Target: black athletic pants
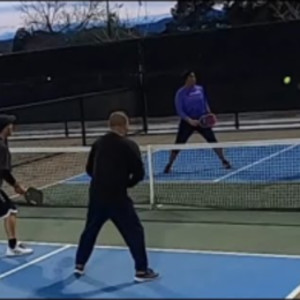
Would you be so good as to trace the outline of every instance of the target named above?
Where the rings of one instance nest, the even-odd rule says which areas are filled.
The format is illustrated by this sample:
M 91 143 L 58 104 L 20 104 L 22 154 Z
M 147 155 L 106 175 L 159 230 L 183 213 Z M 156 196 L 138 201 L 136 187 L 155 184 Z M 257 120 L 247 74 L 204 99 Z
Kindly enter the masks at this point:
M 125 201 L 119 201 L 120 204 L 110 204 L 104 203 L 95 195 L 91 195 L 88 209 L 86 225 L 80 239 L 79 245 L 76 256 L 76 264 L 85 266 L 92 252 L 98 235 L 105 222 L 110 219 L 117 228 L 124 239 L 128 247 L 135 262 L 135 267 L 136 271 L 147 271 L 148 265 L 143 227 L 135 210 L 132 200 L 128 197 L 123 199 Z
M 180 144 L 182 143 L 186 143 L 189 138 L 193 133 L 195 131 L 196 131 L 201 135 L 202 135 L 205 140 L 210 143 L 214 143 L 218 141 L 217 140 L 213 131 L 211 128 L 203 128 L 199 126 L 198 127 L 194 127 L 192 126 L 184 120 L 181 120 L 180 122 L 178 131 L 175 144 L 176 143 Z

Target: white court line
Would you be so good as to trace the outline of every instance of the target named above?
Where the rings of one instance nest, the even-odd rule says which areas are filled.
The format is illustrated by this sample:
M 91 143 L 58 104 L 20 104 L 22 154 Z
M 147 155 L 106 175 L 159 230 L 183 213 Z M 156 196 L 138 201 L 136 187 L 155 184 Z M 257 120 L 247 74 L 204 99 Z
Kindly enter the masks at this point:
M 176 184 L 192 184 L 207 183 L 211 183 L 214 181 L 210 180 L 183 180 L 175 179 L 177 180 L 171 179 L 169 180 L 155 180 L 155 183 L 158 184 L 169 184 L 167 183 Z M 91 182 L 87 181 L 81 181 L 83 182 L 77 181 L 69 181 L 65 183 L 69 185 L 79 185 L 88 184 Z M 141 184 L 149 184 L 149 180 L 145 180 L 140 183 Z
M 193 254 L 206 254 L 213 255 L 236 256 L 253 257 L 270 258 L 291 259 L 295 259 L 300 260 L 300 255 L 275 254 L 269 253 L 259 253 L 237 252 L 224 251 L 202 250 L 196 250 L 176 248 L 147 248 L 147 251 L 153 252 L 170 253 Z M 28 244 L 40 246 L 61 246 L 61 247 L 65 246 L 69 248 L 72 247 L 76 247 L 79 245 L 70 243 L 66 244 L 65 243 L 45 242 L 29 241 L 24 242 Z M 128 250 L 128 247 L 124 246 L 116 246 L 96 245 L 95 247 L 96 249 L 119 250 Z M 0 245 L 8 242 L 0 239 Z
M 243 167 L 238 169 L 238 170 L 231 172 L 225 175 L 214 180 L 212 181 L 215 182 L 219 182 L 230 177 L 239 173 L 263 162 L 275 157 L 296 147 L 300 145 L 296 144 L 285 148 L 270 155 L 256 161 Z
M 56 181 L 52 183 L 38 187 L 38 189 L 43 190 L 54 186 L 57 185 L 63 184 L 70 180 L 76 179 L 76 178 L 84 175 L 86 173 L 80 173 L 82 174 L 78 174 L 62 180 Z M 18 197 L 21 195 L 15 194 L 10 197 L 11 198 L 13 199 Z
M 295 298 L 300 292 L 300 285 L 298 286 L 284 298 L 287 299 L 295 299 Z
M 4 273 L 0 274 L 0 280 L 9 276 L 24 269 L 29 267 L 30 266 L 38 263 L 44 260 L 68 249 L 73 246 L 70 245 L 68 244 L 64 246 L 51 252 L 37 258 L 33 260 L 18 267 Z
M 63 184 L 67 182 L 82 176 L 86 174 L 84 173 L 80 173 L 82 174 L 78 174 L 64 179 L 54 182 L 50 184 L 49 184 L 39 187 L 39 189 L 44 189 L 57 185 Z
M 54 186 L 54 185 L 63 184 L 72 184 L 70 185 L 77 184 L 90 184 L 90 180 L 88 180 L 88 181 L 84 179 L 85 180 L 72 181 L 82 177 L 89 177 L 87 173 L 84 172 L 74 176 L 67 178 L 63 180 L 52 183 L 52 184 L 41 187 L 40 189 L 43 189 Z M 142 159 L 146 159 L 147 158 L 147 154 L 142 154 Z

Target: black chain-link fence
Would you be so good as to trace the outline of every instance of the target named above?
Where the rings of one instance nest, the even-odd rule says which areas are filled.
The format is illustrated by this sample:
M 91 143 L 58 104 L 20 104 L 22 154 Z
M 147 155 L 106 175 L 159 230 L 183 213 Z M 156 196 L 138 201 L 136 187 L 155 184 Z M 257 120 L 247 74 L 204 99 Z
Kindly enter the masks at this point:
M 148 126 L 148 118 L 157 118 L 175 116 L 174 97 L 176 91 L 182 84 L 181 75 L 184 70 L 191 69 L 197 73 L 198 82 L 206 88 L 212 109 L 218 114 L 234 114 L 238 120 L 238 113 L 291 110 L 299 110 L 299 103 L 300 62 L 298 58 L 300 51 L 300 43 L 297 37 L 300 27 L 299 21 L 260 25 L 218 30 L 210 30 L 184 34 L 133 40 L 96 46 L 83 46 L 0 56 L 0 94 L 1 112 L 11 110 L 16 113 L 21 123 L 40 123 L 100 121 L 106 120 L 108 115 L 112 110 L 119 109 L 126 110 L 131 117 L 140 118 L 140 130 L 147 132 Z M 286 76 L 291 77 L 291 84 L 284 84 L 282 80 Z M 10 107 L 17 106 L 17 110 Z

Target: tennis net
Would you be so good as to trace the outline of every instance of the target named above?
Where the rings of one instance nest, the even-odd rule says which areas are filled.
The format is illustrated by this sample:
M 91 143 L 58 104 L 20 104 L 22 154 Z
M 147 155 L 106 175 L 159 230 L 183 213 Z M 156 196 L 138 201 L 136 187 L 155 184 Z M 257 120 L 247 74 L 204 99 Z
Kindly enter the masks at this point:
M 129 191 L 136 204 L 143 205 L 149 205 L 153 208 L 167 207 L 185 207 L 205 209 L 239 209 L 243 210 L 256 209 L 281 210 L 296 210 L 300 208 L 300 139 L 257 141 L 245 142 L 232 142 L 209 144 L 161 145 L 151 145 L 141 148 L 146 171 L 145 180 Z M 89 177 L 85 173 L 85 166 L 90 147 L 62 147 L 45 148 L 11 148 L 15 176 L 27 186 L 34 186 L 43 190 L 45 197 L 44 206 L 63 207 L 86 207 L 88 200 Z M 170 173 L 165 174 L 164 170 L 172 150 L 180 150 L 177 158 L 174 163 Z M 232 169 L 225 169 L 214 150 L 222 148 L 226 157 L 232 165 Z M 20 203 L 25 202 L 20 197 L 16 197 L 16 201 Z M 10 194 L 14 194 L 10 187 L 6 187 Z

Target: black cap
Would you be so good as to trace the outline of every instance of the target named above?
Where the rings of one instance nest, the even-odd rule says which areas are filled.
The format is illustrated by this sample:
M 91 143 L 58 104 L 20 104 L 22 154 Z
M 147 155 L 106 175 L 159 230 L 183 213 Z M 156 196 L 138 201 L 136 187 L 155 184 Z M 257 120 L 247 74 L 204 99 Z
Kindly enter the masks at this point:
M 8 125 L 15 123 L 16 119 L 16 117 L 12 115 L 10 115 L 0 114 L 0 132 Z

